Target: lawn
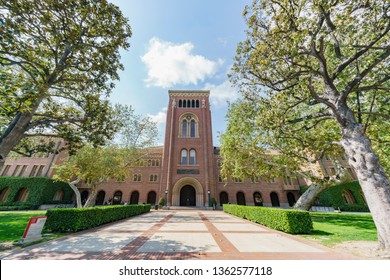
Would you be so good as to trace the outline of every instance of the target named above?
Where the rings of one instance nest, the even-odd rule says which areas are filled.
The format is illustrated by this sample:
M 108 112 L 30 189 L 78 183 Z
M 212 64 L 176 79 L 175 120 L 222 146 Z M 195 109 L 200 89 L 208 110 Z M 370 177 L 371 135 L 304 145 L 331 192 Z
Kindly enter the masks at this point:
M 45 215 L 47 211 L 14 211 L 10 212 L 0 212 L 0 243 L 18 241 L 22 236 L 30 218 L 30 217 L 41 216 Z
M 310 213 L 312 218 L 314 231 L 309 234 L 302 235 L 303 237 L 317 241 L 326 246 L 330 246 L 346 241 L 377 241 L 377 232 L 371 214 L 355 214 L 333 213 Z

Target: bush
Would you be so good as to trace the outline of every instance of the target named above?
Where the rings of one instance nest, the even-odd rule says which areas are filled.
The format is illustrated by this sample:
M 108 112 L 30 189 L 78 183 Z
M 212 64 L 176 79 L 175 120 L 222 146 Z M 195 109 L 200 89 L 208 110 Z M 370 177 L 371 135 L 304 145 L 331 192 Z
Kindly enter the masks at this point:
M 265 226 L 270 228 L 288 233 L 294 233 L 292 234 L 303 233 L 309 233 L 313 228 L 312 221 L 308 211 L 290 210 L 277 208 L 273 208 L 250 206 L 243 206 L 228 204 L 224 204 L 223 207 L 224 211 L 228 213 L 251 221 Z
M 323 206 L 332 207 L 335 209 L 340 209 L 341 211 L 360 212 L 369 212 L 369 209 L 364 200 L 360 192 L 361 188 L 357 180 L 352 182 L 345 183 L 331 187 L 320 194 L 319 198 L 315 206 Z M 345 188 L 350 191 L 356 200 L 356 204 L 346 204 L 342 196 L 342 192 Z M 300 188 L 302 193 L 307 190 L 308 186 L 304 186 Z
M 61 190 L 64 191 L 64 197 L 62 201 L 55 202 L 61 204 L 71 201 L 73 193 L 72 189 L 70 188 L 68 184 L 61 182 L 57 182 L 45 177 L 0 177 L 0 192 L 9 187 L 9 193 L 5 200 L 0 203 L 0 208 L 3 209 L 9 206 L 25 207 L 23 209 L 36 209 L 42 204 L 49 204 L 53 202 L 53 198 L 56 192 Z M 27 198 L 25 202 L 16 202 L 18 191 L 23 188 L 28 188 L 28 194 Z
M 49 209 L 47 212 L 47 220 L 45 226 L 45 230 L 56 232 L 67 232 L 69 231 L 74 232 L 91 228 L 104 224 L 115 221 L 145 213 L 150 211 L 151 204 L 147 204 L 143 205 L 125 205 L 103 206 L 84 208 L 59 208 Z

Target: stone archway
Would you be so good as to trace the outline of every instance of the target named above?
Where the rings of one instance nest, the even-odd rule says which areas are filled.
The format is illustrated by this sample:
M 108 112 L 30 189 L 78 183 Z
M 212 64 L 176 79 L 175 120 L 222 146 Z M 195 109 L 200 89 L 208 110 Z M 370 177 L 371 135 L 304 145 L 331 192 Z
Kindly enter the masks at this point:
M 189 177 L 185 177 L 177 181 L 174 186 L 172 190 L 172 206 L 181 206 L 181 200 L 180 202 L 181 192 L 182 188 L 188 186 L 192 187 L 195 191 L 195 205 L 191 205 L 194 206 L 201 207 L 205 206 L 204 191 L 202 186 L 199 181 L 193 178 Z M 186 190 L 184 189 L 183 193 Z

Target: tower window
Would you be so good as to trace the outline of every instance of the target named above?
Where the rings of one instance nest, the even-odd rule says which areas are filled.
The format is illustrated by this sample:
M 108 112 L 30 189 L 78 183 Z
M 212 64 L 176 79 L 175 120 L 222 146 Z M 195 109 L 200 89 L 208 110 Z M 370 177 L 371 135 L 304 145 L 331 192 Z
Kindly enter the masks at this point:
M 196 151 L 193 149 L 190 150 L 190 155 L 189 164 L 191 165 L 195 165 L 196 163 Z
M 182 149 L 181 154 L 181 165 L 186 165 L 187 163 L 187 151 L 186 149 Z
M 195 116 L 191 114 L 187 114 L 183 116 L 182 116 L 179 121 L 180 125 L 180 129 L 179 136 L 180 137 L 186 138 L 189 137 L 193 138 L 198 137 L 198 122 Z
M 188 125 L 187 124 L 187 120 L 185 120 L 187 119 L 183 120 L 182 125 L 182 137 L 187 137 L 187 129 Z

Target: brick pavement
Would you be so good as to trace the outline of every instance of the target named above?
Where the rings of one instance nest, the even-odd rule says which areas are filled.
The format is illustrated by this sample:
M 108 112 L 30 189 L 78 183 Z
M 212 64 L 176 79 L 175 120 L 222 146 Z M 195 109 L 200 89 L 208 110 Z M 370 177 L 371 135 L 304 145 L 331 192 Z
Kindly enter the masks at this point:
M 299 237 L 279 232 L 219 211 L 183 210 L 173 211 L 155 211 L 142 215 L 81 232 L 2 255 L 0 259 L 40 259 L 73 260 L 77 259 L 92 260 L 183 260 L 187 259 L 198 260 L 256 260 L 260 259 L 281 260 L 318 260 L 341 259 L 357 259 L 357 257 L 344 253 L 337 252 Z

